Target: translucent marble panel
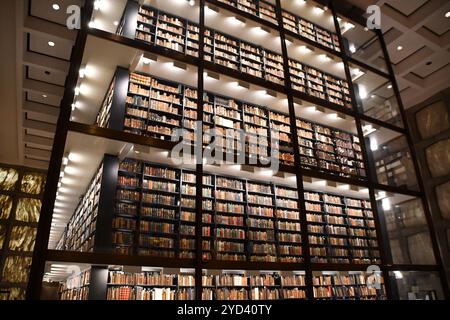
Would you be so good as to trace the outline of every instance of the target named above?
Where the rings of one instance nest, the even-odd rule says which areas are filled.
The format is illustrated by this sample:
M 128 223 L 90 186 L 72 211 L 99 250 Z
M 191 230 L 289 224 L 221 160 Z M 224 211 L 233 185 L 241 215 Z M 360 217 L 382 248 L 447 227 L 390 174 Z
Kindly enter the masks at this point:
M 41 207 L 41 200 L 28 198 L 21 198 L 18 203 L 17 206 L 15 218 L 16 220 L 26 222 L 38 222 L 39 220 L 40 213 Z
M 0 168 L 0 189 L 2 190 L 6 190 L 10 191 L 15 189 L 15 185 L 19 177 L 18 171 L 14 169 L 10 168 Z
M 429 169 L 433 177 L 437 177 L 450 174 L 450 139 L 446 139 L 448 140 L 443 140 L 436 143 L 432 145 L 426 149 L 426 156 Z
M 26 283 L 28 280 L 29 273 L 31 265 L 32 259 L 31 257 L 8 256 L 5 261 L 2 273 L 2 281 L 6 282 L 17 283 Z
M 4 195 L 0 195 L 0 219 L 4 219 L 5 220 L 9 218 L 12 206 L 12 199 L 10 196 Z
M 448 108 L 443 101 L 439 101 L 426 107 L 420 111 L 416 115 L 416 124 L 422 138 L 426 139 L 446 130 L 450 129 L 450 124 L 449 113 Z
M 441 216 L 446 219 L 450 219 L 450 181 L 437 187 L 436 188 L 436 195 L 438 203 L 440 210 Z
M 6 289 L 1 289 L 0 298 L 0 300 L 4 300 L 2 301 L 9 300 L 25 300 L 25 296 L 26 292 L 24 289 L 20 288 L 4 288 Z
M 0 249 L 4 248 L 3 247 L 3 245 L 6 235 L 6 226 L 2 225 L 1 223 L 0 226 Z
M 35 243 L 36 233 L 37 235 L 37 229 L 35 228 L 24 226 L 14 226 L 11 233 L 11 237 L 9 243 L 9 249 L 15 251 L 24 251 L 28 252 L 33 251 Z
M 31 173 L 27 173 L 22 177 L 21 191 L 26 193 L 33 194 L 41 194 L 44 188 L 45 184 L 46 176 L 43 174 Z

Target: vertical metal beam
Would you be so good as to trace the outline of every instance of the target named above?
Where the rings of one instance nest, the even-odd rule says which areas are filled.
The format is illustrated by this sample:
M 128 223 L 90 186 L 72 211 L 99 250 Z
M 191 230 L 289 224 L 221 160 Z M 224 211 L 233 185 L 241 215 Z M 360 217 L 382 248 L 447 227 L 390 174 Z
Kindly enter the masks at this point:
M 406 137 L 416 174 L 419 190 L 422 194 L 421 199 L 426 219 L 429 229 L 434 254 L 436 262 L 439 267 L 440 278 L 444 293 L 445 299 L 450 299 L 450 289 L 448 285 L 449 281 L 444 265 L 440 251 L 437 236 L 432 217 L 424 192 L 425 189 L 421 174 L 420 168 L 417 159 L 417 155 L 414 148 L 414 144 L 411 136 L 412 132 L 410 130 L 403 104 L 401 98 L 399 87 L 396 80 L 394 70 L 389 55 L 386 44 L 385 44 L 381 30 L 376 30 L 385 58 L 392 86 L 397 100 L 402 121 L 407 134 Z
M 81 29 L 78 33 L 75 45 L 72 53 L 69 74 L 65 84 L 65 90 L 63 98 L 61 102 L 61 112 L 57 123 L 55 139 L 54 139 L 47 180 L 41 211 L 40 218 L 33 256 L 33 263 L 31 269 L 26 298 L 36 300 L 40 298 L 43 277 L 48 247 L 47 248 L 51 226 L 52 216 L 61 166 L 68 130 L 68 124 L 70 120 L 71 111 L 71 107 L 74 97 L 74 89 L 78 80 L 78 72 L 81 65 L 83 55 L 87 37 L 88 24 L 93 11 L 93 0 L 87 0 L 82 11 L 81 22 Z
M 297 204 L 300 211 L 300 218 L 302 241 L 302 254 L 304 259 L 306 292 L 307 299 L 314 299 L 313 288 L 313 282 L 310 255 L 310 249 L 307 226 L 306 212 L 304 192 L 303 181 L 303 171 L 301 163 L 300 151 L 298 141 L 298 135 L 296 121 L 294 101 L 290 76 L 289 60 L 283 23 L 281 4 L 281 0 L 276 0 L 276 4 L 277 18 L 279 26 L 279 32 L 281 41 L 281 45 L 283 57 L 284 82 L 288 100 L 289 113 L 291 133 L 294 152 L 295 170 L 298 194 Z
M 98 209 L 95 234 L 94 252 L 99 253 L 112 253 L 112 246 L 113 220 L 115 216 L 115 199 L 118 180 L 119 160 L 117 156 L 106 154 L 103 160 L 103 170 L 100 185 L 100 190 L 98 204 Z M 93 177 L 94 180 L 98 172 L 97 170 Z
M 367 148 L 364 137 L 357 100 L 358 100 L 352 80 L 348 58 L 344 40 L 340 27 L 336 10 L 335 9 L 334 1 L 330 1 L 330 7 L 332 11 L 335 27 L 341 49 L 345 72 L 351 97 L 355 121 L 361 148 L 363 153 L 363 157 L 367 180 L 369 184 L 369 194 L 377 235 L 377 239 L 379 246 L 381 265 L 383 276 L 385 280 L 386 292 L 388 299 L 391 297 L 391 292 L 388 279 L 389 279 L 389 272 L 382 267 L 387 263 L 386 251 L 387 245 L 384 241 L 382 236 L 382 229 L 379 218 L 376 202 L 374 189 L 371 187 L 376 182 L 375 180 L 373 164 L 368 161 L 369 154 Z
M 202 269 L 203 265 L 202 234 L 203 222 L 202 224 L 203 212 L 202 200 L 203 180 L 203 112 L 204 76 L 204 45 L 205 23 L 205 0 L 200 0 L 199 5 L 199 47 L 198 54 L 199 62 L 198 66 L 197 101 L 197 124 L 200 124 L 200 128 L 196 128 L 198 134 L 195 138 L 195 144 L 198 149 L 195 151 L 201 151 L 201 154 L 196 155 L 196 230 L 196 266 L 195 270 L 196 298 L 199 301 L 202 297 Z

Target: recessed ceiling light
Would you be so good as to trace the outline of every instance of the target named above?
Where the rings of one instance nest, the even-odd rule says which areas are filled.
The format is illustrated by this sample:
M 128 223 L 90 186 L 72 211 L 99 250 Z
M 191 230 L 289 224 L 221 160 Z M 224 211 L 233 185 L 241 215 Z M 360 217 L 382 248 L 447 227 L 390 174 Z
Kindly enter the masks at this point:
M 195 0 L 189 0 L 189 4 L 190 6 L 194 6 L 195 4 Z
M 56 11 L 58 11 L 60 8 L 60 6 L 56 3 L 52 5 L 52 8 Z
M 351 53 L 355 53 L 356 52 L 356 48 L 354 44 L 350 44 L 349 46 L 349 50 Z
M 44 72 L 46 75 L 50 75 L 51 74 L 50 71 L 46 71 Z
M 48 45 L 51 47 L 54 47 L 55 45 L 56 44 L 52 41 L 48 41 Z
M 82 66 L 79 70 L 79 76 L 82 80 L 86 75 L 86 68 Z
M 314 13 L 317 14 L 323 14 L 325 10 L 321 8 L 316 6 L 316 7 L 313 8 Z
M 387 86 L 388 89 L 392 89 L 392 85 L 391 84 Z
M 115 21 L 113 22 L 114 26 L 118 26 L 119 25 L 119 21 Z
M 42 95 L 43 98 L 47 98 L 48 96 L 45 94 Z
M 445 13 L 445 17 L 448 18 L 450 18 L 450 11 L 449 11 Z
M 427 66 L 432 65 L 432 61 L 428 61 L 426 64 Z
M 399 51 L 403 50 L 403 46 L 398 46 L 397 49 Z

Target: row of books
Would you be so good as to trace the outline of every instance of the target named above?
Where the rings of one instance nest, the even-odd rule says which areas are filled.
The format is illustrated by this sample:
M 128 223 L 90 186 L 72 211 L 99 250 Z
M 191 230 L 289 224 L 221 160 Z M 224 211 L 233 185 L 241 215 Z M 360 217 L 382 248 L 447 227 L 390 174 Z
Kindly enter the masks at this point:
M 369 299 L 385 299 L 384 282 L 382 275 L 376 275 L 370 278 L 366 277 L 362 272 L 357 274 L 341 275 L 340 274 L 332 275 L 322 275 L 313 277 L 314 293 L 314 297 L 318 299 L 358 299 L 362 300 Z
M 251 106 L 246 103 L 206 93 L 205 107 L 211 105 L 212 114 L 204 114 L 210 124 L 216 124 L 215 133 L 223 136 L 216 138 L 217 146 L 221 146 L 224 151 L 231 150 L 242 150 L 242 144 L 238 133 L 235 140 L 224 140 L 225 136 L 230 137 L 230 133 L 220 133 L 224 128 L 241 129 L 260 135 L 254 142 L 250 139 L 245 142 L 247 153 L 268 157 L 271 149 L 278 149 L 278 156 L 282 163 L 288 165 L 294 165 L 294 159 L 290 132 L 289 117 L 257 106 Z M 302 164 L 308 167 L 315 167 L 325 171 L 347 176 L 365 176 L 362 154 L 358 139 L 353 135 L 306 121 L 298 118 L 297 123 L 299 130 L 298 142 L 300 146 Z M 193 130 L 194 126 L 193 120 L 184 120 L 181 124 L 180 119 L 196 109 L 196 97 L 193 101 L 185 92 L 192 91 L 196 93 L 195 89 L 146 75 L 133 73 L 130 76 L 130 85 L 137 86 L 131 82 L 134 77 L 147 78 L 146 83 L 167 83 L 164 88 L 169 87 L 174 89 L 169 92 L 171 96 L 185 95 L 182 105 L 166 102 L 156 101 L 147 96 L 144 105 L 136 105 L 136 99 L 142 99 L 140 94 L 130 90 L 127 100 L 127 109 L 124 130 L 130 132 L 165 140 L 170 139 L 174 129 L 182 127 L 189 130 Z M 268 138 L 278 136 L 274 130 L 280 130 L 279 134 L 280 142 L 276 144 L 269 144 Z M 207 144 L 211 142 L 205 135 L 203 143 Z M 178 94 L 172 94 L 173 90 L 178 90 Z M 148 108 L 148 98 L 152 102 Z M 244 110 L 244 118 L 240 117 Z M 186 139 L 194 132 L 190 132 Z M 261 143 L 263 147 L 256 145 Z M 189 140 L 193 142 L 193 138 Z
M 281 56 L 275 53 L 244 41 L 224 34 L 208 27 L 205 31 L 205 59 L 214 63 L 279 84 L 283 84 L 284 75 Z M 198 31 L 191 30 L 199 27 L 188 21 L 183 21 L 180 28 L 176 28 L 176 32 L 166 24 L 161 24 L 156 16 L 171 16 L 167 13 L 148 7 L 141 7 L 140 11 L 145 11 L 145 14 L 141 12 L 138 16 L 138 21 L 135 38 L 173 50 L 198 57 Z M 330 75 L 319 78 L 315 77 L 307 78 L 297 69 L 291 70 L 294 75 L 295 89 L 342 106 L 351 107 L 351 101 L 346 80 L 336 78 Z M 304 33 L 302 28 L 289 28 L 289 30 L 336 50 L 340 50 L 336 35 L 316 26 L 309 32 Z M 311 76 L 324 73 L 303 64 L 302 68 L 312 69 Z M 153 19 L 147 19 L 149 12 L 152 12 Z M 285 27 L 290 26 L 285 23 Z M 300 63 L 295 61 L 296 65 Z M 301 84 L 300 88 L 297 84 Z
M 249 257 L 252 261 L 300 261 L 302 253 L 301 228 L 299 218 L 297 190 L 286 187 L 214 175 L 206 175 L 203 180 L 217 189 L 214 195 L 217 200 L 203 199 L 204 214 L 201 222 L 209 225 L 202 227 L 202 237 L 213 237 L 206 241 L 210 258 L 244 261 Z M 195 226 L 188 224 L 195 221 L 195 206 L 195 198 L 185 198 L 184 194 L 195 194 L 195 185 L 196 177 L 194 173 L 182 170 L 155 166 L 151 164 L 130 159 L 126 159 L 120 166 L 122 172 L 119 178 L 122 188 L 124 180 L 136 188 L 135 181 L 143 181 L 147 184 L 153 183 L 153 189 L 173 192 L 177 190 L 178 180 L 181 176 L 181 193 L 170 195 L 142 192 L 143 205 L 138 212 L 137 206 L 124 208 L 128 211 L 133 210 L 133 215 L 146 218 L 140 222 L 140 240 L 138 245 L 143 248 L 159 248 L 162 255 L 175 255 L 174 250 L 191 251 L 191 257 L 195 248 L 195 242 L 189 238 L 195 236 Z M 311 254 L 318 257 L 335 256 L 352 256 L 356 259 L 377 255 L 369 250 L 377 249 L 375 228 L 369 201 L 311 192 L 305 192 L 305 198 L 311 200 L 305 203 L 311 244 L 323 246 L 311 248 Z M 119 232 L 114 234 L 114 244 L 132 244 L 136 225 L 133 220 L 118 217 L 114 221 L 114 227 L 120 229 L 129 229 L 131 233 Z M 141 200 L 139 192 L 119 188 L 118 199 Z M 136 179 L 140 176 L 126 176 L 125 168 L 144 170 L 148 180 Z M 181 235 L 179 242 L 167 236 L 171 235 L 175 236 L 176 231 Z M 203 196 L 211 197 L 212 193 L 204 192 Z M 122 206 L 116 214 L 120 215 L 124 209 Z M 249 246 L 244 245 L 244 241 L 250 241 Z M 337 238 L 332 235 L 349 237 L 345 238 Z M 173 190 L 165 187 L 173 184 Z M 345 246 L 345 248 L 336 248 L 332 246 Z
M 57 245 L 57 249 L 62 250 L 92 252 L 94 243 L 98 208 L 103 172 L 103 162 L 97 169 L 87 188 L 86 192 L 83 196 L 68 223 Z
M 336 34 L 325 29 L 305 19 L 295 15 L 283 9 L 282 10 L 283 27 L 286 29 L 312 41 L 316 42 L 336 51 L 340 52 L 340 48 L 338 38 Z M 264 1 L 260 0 L 249 1 L 245 0 L 218 0 L 221 2 L 234 7 L 241 11 L 248 13 L 270 22 L 276 26 L 278 26 L 278 22 L 276 14 L 276 9 L 274 5 Z
M 202 299 L 235 300 L 306 299 L 306 283 L 304 274 L 295 272 L 282 273 L 276 272 L 266 272 L 258 274 L 250 274 L 222 271 L 222 274 L 202 275 Z M 106 298 L 110 300 L 195 300 L 195 277 L 193 273 L 166 273 L 161 270 L 156 271 L 128 272 L 110 269 L 108 273 L 107 282 L 103 284 L 107 289 Z M 384 295 L 384 280 L 381 274 L 368 274 L 361 272 L 324 273 L 312 275 L 314 297 L 318 299 L 382 299 Z M 88 300 L 90 268 L 60 283 L 60 300 Z

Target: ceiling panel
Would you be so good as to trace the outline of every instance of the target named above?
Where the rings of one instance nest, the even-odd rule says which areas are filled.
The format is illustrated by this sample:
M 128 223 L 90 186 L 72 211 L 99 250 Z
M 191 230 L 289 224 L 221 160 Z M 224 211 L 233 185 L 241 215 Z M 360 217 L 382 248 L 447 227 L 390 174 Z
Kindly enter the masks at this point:
M 31 4 L 30 11 L 31 15 L 37 17 L 60 24 L 66 25 L 67 14 L 66 11 L 68 6 L 73 5 L 80 5 L 85 1 L 77 0 L 31 0 Z M 53 4 L 59 5 L 59 10 L 53 10 Z
M 54 134 L 50 132 L 39 130 L 28 128 L 26 129 L 24 129 L 24 133 L 28 135 L 32 135 L 35 136 L 48 138 L 52 139 L 54 138 Z
M 404 34 L 388 45 L 388 49 L 390 58 L 392 63 L 397 64 L 411 55 L 423 47 L 424 45 L 420 38 L 416 37 L 414 34 L 408 33 L 409 34 Z M 399 45 L 404 48 L 402 50 L 398 50 Z
M 56 124 L 58 117 L 44 114 L 43 113 L 33 112 L 28 111 L 28 112 L 25 113 L 27 119 L 38 121 L 47 123 Z
M 52 146 L 47 146 L 39 144 L 27 142 L 26 144 L 25 142 L 25 147 L 36 149 L 40 149 L 48 151 L 50 151 L 52 150 Z
M 448 2 L 442 9 L 438 10 L 428 18 L 428 20 L 424 25 L 424 26 L 440 36 L 444 34 L 450 30 L 450 18 L 445 18 L 445 13 L 450 11 L 450 1 L 448 1 Z
M 415 11 L 428 2 L 428 0 L 390 0 L 385 2 L 406 16 L 412 15 L 411 14 Z
M 60 106 L 61 98 L 56 96 L 46 94 L 46 98 L 41 94 L 34 92 L 29 92 L 27 95 L 28 100 L 31 101 L 46 104 L 53 106 L 58 107 Z
M 445 66 L 445 65 L 450 64 L 450 56 L 447 52 L 443 51 L 435 54 L 429 57 L 429 59 L 424 60 L 423 62 L 414 69 L 411 71 L 415 74 L 423 78 L 425 78 L 429 76 L 429 75 Z M 427 65 L 428 61 L 433 63 L 431 65 Z
M 64 86 L 66 78 L 66 73 L 62 72 L 52 71 L 48 70 L 45 68 L 41 68 L 33 66 L 29 66 L 28 69 L 28 78 L 53 84 L 61 86 Z
M 35 52 L 58 58 L 66 60 L 70 60 L 73 44 L 71 41 L 61 39 L 51 35 L 36 33 L 32 33 L 29 37 L 29 50 Z M 48 43 L 50 41 L 54 42 L 55 46 L 51 47 Z

